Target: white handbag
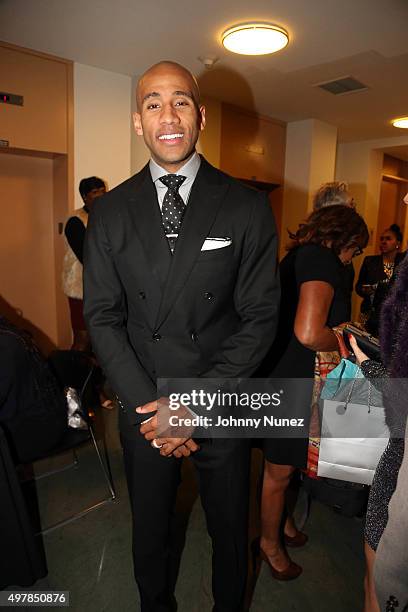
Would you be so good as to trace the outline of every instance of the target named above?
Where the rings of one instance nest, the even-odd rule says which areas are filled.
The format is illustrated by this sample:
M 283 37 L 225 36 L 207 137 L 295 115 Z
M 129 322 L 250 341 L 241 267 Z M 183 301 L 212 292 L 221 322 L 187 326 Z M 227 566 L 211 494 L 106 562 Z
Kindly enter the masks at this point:
M 377 464 L 388 443 L 389 437 L 389 430 L 385 422 L 384 407 L 371 405 L 371 382 L 367 380 L 363 382 L 358 378 L 359 387 L 358 396 L 361 401 L 362 384 L 366 385 L 366 393 L 367 401 L 365 405 L 361 403 L 353 403 L 353 393 L 355 378 L 350 388 L 346 401 L 339 401 L 335 399 L 323 399 L 321 419 L 322 425 L 318 469 L 318 476 L 371 485 Z

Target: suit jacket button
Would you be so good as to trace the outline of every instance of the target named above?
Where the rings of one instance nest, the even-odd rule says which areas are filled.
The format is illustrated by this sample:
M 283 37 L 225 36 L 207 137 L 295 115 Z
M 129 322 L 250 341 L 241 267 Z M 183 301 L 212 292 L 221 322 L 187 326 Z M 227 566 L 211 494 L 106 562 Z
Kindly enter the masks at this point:
M 214 295 L 210 292 L 205 292 L 204 294 L 204 298 L 208 300 L 212 300 L 214 299 Z
M 139 298 L 144 300 L 146 297 L 146 296 L 145 292 L 141 291 L 139 293 Z
M 117 401 L 120 407 L 120 410 L 124 413 L 126 413 L 126 410 L 123 404 L 120 399 L 116 396 Z
M 162 337 L 160 334 L 156 333 L 154 333 L 152 337 L 152 339 L 156 341 L 160 341 Z
M 197 334 L 194 332 L 192 332 L 191 335 L 191 340 L 194 342 L 196 342 L 198 338 Z

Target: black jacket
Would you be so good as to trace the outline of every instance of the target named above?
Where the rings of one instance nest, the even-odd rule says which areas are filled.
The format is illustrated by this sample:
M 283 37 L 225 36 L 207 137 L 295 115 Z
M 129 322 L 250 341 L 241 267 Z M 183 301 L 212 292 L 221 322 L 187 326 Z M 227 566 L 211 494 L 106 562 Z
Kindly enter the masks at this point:
M 364 299 L 361 305 L 361 312 L 368 312 L 371 307 L 370 297 L 363 293 L 363 285 L 374 284 L 380 283 L 387 280 L 387 277 L 384 271 L 382 255 L 375 255 L 371 256 L 366 256 L 363 261 L 355 288 L 358 295 Z M 405 253 L 396 253 L 393 276 L 397 268 L 397 267 L 404 257 Z
M 23 332 L 15 327 L 5 319 L 0 316 L 0 421 L 5 431 L 15 461 L 25 463 L 33 461 L 45 454 L 58 444 L 67 430 L 67 409 L 65 397 L 47 363 L 31 339 Z
M 190 195 L 174 255 L 170 253 L 162 225 L 160 209 L 148 165 L 139 173 L 98 199 L 91 213 L 86 237 L 84 267 L 84 311 L 94 350 L 122 405 L 120 420 L 122 435 L 133 436 L 131 425 L 147 417 L 134 412 L 136 407 L 156 399 L 156 379 L 162 377 L 236 378 L 250 376 L 256 369 L 274 339 L 278 316 L 279 290 L 277 271 L 277 240 L 274 220 L 266 194 L 248 188 L 214 168 L 203 159 Z M 230 246 L 214 250 L 201 250 L 206 237 L 231 239 Z

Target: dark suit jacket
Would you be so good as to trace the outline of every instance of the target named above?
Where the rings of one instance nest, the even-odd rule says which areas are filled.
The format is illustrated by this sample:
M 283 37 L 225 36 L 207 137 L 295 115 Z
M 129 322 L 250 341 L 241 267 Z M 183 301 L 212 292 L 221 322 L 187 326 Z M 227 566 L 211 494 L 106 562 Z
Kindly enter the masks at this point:
M 122 435 L 131 436 L 134 429 L 129 425 L 145 419 L 146 415 L 136 415 L 135 408 L 156 398 L 156 379 L 162 377 L 236 378 L 250 376 L 258 366 L 274 338 L 278 314 L 279 292 L 277 273 L 277 239 L 273 215 L 265 193 L 254 191 L 215 169 L 203 159 L 192 189 L 174 255 L 171 255 L 162 227 L 160 209 L 148 165 L 140 172 L 99 199 L 94 205 L 86 236 L 84 268 L 84 313 L 98 359 L 122 405 L 121 423 Z M 231 246 L 214 250 L 200 251 L 206 237 L 229 237 L 232 241 Z
M 371 307 L 371 302 L 369 297 L 363 293 L 362 286 L 365 284 L 374 284 L 387 279 L 387 278 L 384 272 L 382 255 L 375 255 L 371 256 L 366 256 L 363 261 L 355 288 L 358 295 L 364 299 L 361 305 L 361 312 L 368 312 Z M 404 257 L 405 253 L 397 253 L 395 258 L 394 275 L 397 267 Z
M 25 333 L 12 325 L 0 316 L 0 423 L 4 429 L 15 462 L 30 463 L 53 449 L 61 440 L 67 431 L 67 410 L 65 397 L 61 391 L 55 378 L 46 361 L 30 339 L 25 337 Z

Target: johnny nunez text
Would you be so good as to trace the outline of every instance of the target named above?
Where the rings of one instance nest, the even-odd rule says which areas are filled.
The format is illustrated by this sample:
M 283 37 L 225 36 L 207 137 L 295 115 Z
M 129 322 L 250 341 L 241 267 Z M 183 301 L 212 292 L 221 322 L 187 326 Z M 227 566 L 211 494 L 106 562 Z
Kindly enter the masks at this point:
M 257 418 L 238 418 L 231 416 L 225 417 L 219 416 L 215 418 L 205 416 L 187 417 L 180 417 L 172 414 L 169 418 L 169 425 L 172 427 L 223 427 L 252 428 L 256 429 L 261 425 L 271 427 L 304 427 L 304 418 L 280 418 L 265 415 Z

